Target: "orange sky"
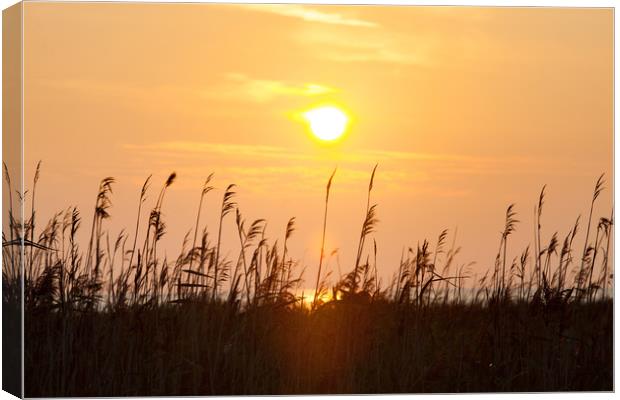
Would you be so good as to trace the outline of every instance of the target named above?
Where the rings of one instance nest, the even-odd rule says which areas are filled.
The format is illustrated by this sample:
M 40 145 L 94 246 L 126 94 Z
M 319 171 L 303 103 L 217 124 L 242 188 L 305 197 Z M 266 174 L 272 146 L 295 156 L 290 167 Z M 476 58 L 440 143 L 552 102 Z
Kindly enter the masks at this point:
M 542 239 L 547 241 L 556 230 L 565 235 L 579 213 L 585 215 L 596 178 L 604 171 L 611 182 L 613 126 L 613 13 L 611 9 L 484 8 L 266 5 L 25 3 L 24 22 L 25 179 L 28 186 L 38 160 L 44 160 L 38 195 L 39 218 L 49 218 L 54 212 L 75 204 L 83 211 L 86 232 L 99 180 L 108 175 L 117 178 L 110 229 L 132 229 L 140 186 L 149 173 L 155 176 L 150 201 L 169 172 L 176 171 L 179 178 L 168 193 L 164 211 L 169 234 L 163 240 L 169 257 L 177 256 L 184 235 L 192 226 L 203 180 L 213 171 L 216 190 L 207 196 L 204 220 L 213 232 L 223 189 L 230 183 L 239 184 L 237 201 L 246 219 L 268 218 L 268 237 L 281 239 L 289 216 L 297 217 L 297 230 L 290 245 L 290 254 L 307 265 L 307 281 L 311 283 L 318 259 L 325 183 L 334 167 L 339 167 L 332 189 L 327 250 L 338 248 L 342 272 L 351 268 L 363 219 L 369 175 L 375 163 L 379 163 L 372 201 L 378 203 L 377 243 L 380 270 L 385 281 L 395 271 L 403 246 L 414 247 L 426 237 L 434 243 L 441 229 L 458 227 L 459 263 L 477 262 L 476 272 L 492 266 L 507 205 L 515 202 L 520 222 L 508 253 L 511 259 L 533 239 L 532 213 L 541 185 L 548 184 Z M 337 103 L 354 119 L 345 137 L 336 144 L 318 143 L 295 115 L 323 102 Z M 232 237 L 223 253 L 235 259 L 238 249 L 232 216 L 224 234 Z M 609 215 L 612 198 L 609 189 L 601 196 L 595 215 Z

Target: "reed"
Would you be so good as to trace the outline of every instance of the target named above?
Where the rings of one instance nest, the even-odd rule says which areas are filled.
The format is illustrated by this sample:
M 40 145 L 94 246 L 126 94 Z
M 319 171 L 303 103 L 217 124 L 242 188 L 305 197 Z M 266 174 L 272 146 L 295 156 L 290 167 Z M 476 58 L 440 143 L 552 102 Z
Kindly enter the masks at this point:
M 205 196 L 211 189 L 209 177 L 203 185 L 195 219 L 190 222 L 177 259 L 169 260 L 158 253 L 157 245 L 165 231 L 163 208 L 165 196 L 177 176 L 173 173 L 166 179 L 145 222 L 139 217 L 146 206 L 150 177 L 143 184 L 139 198 L 135 230 L 113 236 L 105 223 L 111 216 L 113 178 L 106 178 L 99 184 L 91 226 L 84 228 L 79 210 L 70 208 L 53 215 L 45 226 L 33 205 L 26 225 L 10 216 L 10 231 L 3 234 L 3 306 L 8 307 L 20 299 L 19 251 L 26 247 L 24 290 L 26 353 L 27 396 L 195 395 L 493 391 L 612 390 L 612 303 L 607 285 L 613 273 L 610 261 L 614 214 L 598 218 L 597 230 L 588 241 L 580 260 L 573 261 L 572 248 L 579 224 L 579 217 L 564 236 L 556 231 L 544 246 L 541 233 L 545 187 L 541 191 L 534 214 L 535 240 L 518 253 L 512 234 L 519 226 L 514 205 L 507 207 L 495 263 L 479 275 L 472 274 L 473 263 L 458 261 L 457 231 L 442 230 L 432 243 L 426 240 L 404 247 L 391 283 L 384 288 L 379 273 L 390 266 L 380 262 L 381 244 L 374 232 L 378 222 L 370 199 L 376 171 L 374 167 L 367 190 L 365 215 L 351 270 L 331 281 L 330 261 L 340 250 L 325 250 L 330 196 L 335 169 L 326 184 L 320 257 L 311 303 L 303 297 L 304 261 L 295 260 L 291 245 L 297 227 L 295 218 L 290 218 L 279 241 L 269 238 L 266 219 L 256 219 L 248 226 L 235 199 L 234 183 L 225 190 L 220 208 L 217 241 L 210 242 L 209 226 L 200 226 Z M 239 250 L 236 260 L 223 255 L 228 245 L 221 236 L 233 210 Z M 588 218 L 595 221 L 594 204 L 602 189 L 602 179 L 598 179 Z M 89 229 L 84 249 L 77 238 L 80 229 Z M 141 250 L 137 244 L 139 232 L 146 232 Z M 12 188 L 5 165 L 5 185 Z
M 330 189 L 332 184 L 332 181 L 337 170 L 335 168 L 330 177 L 326 186 L 325 206 L 324 211 L 323 224 L 321 244 L 319 262 L 314 294 L 313 298 L 312 307 L 315 308 L 317 304 L 322 267 L 324 257 L 325 249 L 325 239 L 327 223 L 328 210 Z
M 212 300 L 216 299 L 218 292 L 219 281 L 220 265 L 220 260 L 221 238 L 224 218 L 228 214 L 235 208 L 236 204 L 233 200 L 236 193 L 233 190 L 236 185 L 231 183 L 227 188 L 223 196 L 220 212 L 218 234 L 215 258 L 214 275 L 213 281 Z
M 604 173 L 598 179 L 595 186 L 590 206 L 588 221 L 581 260 L 581 264 L 579 269 L 579 273 L 577 277 L 577 289 L 579 292 L 581 298 L 584 290 L 583 287 L 586 279 L 584 276 L 586 266 L 589 256 L 590 251 L 589 244 L 589 237 L 594 207 L 596 200 L 602 191 L 604 182 Z

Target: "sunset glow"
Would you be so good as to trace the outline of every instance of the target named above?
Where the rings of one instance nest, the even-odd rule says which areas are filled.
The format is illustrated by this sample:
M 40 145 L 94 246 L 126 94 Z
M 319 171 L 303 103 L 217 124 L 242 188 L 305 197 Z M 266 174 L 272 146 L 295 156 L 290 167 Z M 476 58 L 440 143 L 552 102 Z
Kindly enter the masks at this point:
M 508 204 L 515 203 L 521 225 L 511 237 L 515 252 L 530 243 L 533 227 L 531 209 L 544 183 L 547 187 L 543 239 L 568 225 L 566 221 L 587 211 L 587 191 L 603 171 L 612 182 L 613 83 L 613 11 L 601 9 L 501 8 L 455 7 L 354 7 L 307 5 L 165 5 L 29 2 L 25 6 L 28 23 L 24 25 L 24 110 L 28 117 L 24 139 L 24 179 L 30 182 L 39 159 L 43 165 L 37 189 L 37 219 L 43 222 L 71 204 L 88 214 L 100 179 L 112 175 L 116 180 L 111 218 L 105 224 L 118 233 L 136 217 L 134 202 L 145 179 L 152 174 L 152 190 L 173 171 L 179 176 L 167 192 L 162 213 L 169 216 L 159 248 L 172 257 L 188 230 L 194 231 L 195 214 L 202 183 L 213 172 L 212 189 L 206 196 L 198 232 L 219 227 L 219 215 L 214 208 L 231 182 L 238 186 L 238 207 L 247 226 L 259 217 L 269 221 L 264 236 L 282 245 L 282 230 L 294 215 L 298 229 L 287 244 L 287 255 L 299 261 L 298 270 L 305 268 L 305 286 L 312 287 L 317 274 L 326 182 L 335 167 L 339 167 L 331 188 L 325 254 L 340 249 L 328 264 L 334 278 L 344 274 L 356 260 L 360 226 L 363 222 L 369 174 L 378 163 L 370 205 L 375 203 L 378 222 L 373 235 L 378 251 L 378 278 L 387 285 L 398 270 L 402 251 L 449 228 L 460 250 L 456 264 L 475 262 L 470 275 L 482 276 L 497 254 L 494 243 Z M 223 223 L 221 255 L 229 256 L 235 266 L 239 240 L 234 218 Z M 612 204 L 610 195 L 600 195 L 595 211 L 608 214 Z M 158 194 L 148 194 L 140 219 L 146 221 Z M 364 263 L 371 247 L 369 239 L 359 258 Z M 579 229 L 575 241 L 585 240 L 585 229 Z M 270 48 L 269 58 L 255 49 Z M 81 239 L 88 241 L 88 229 L 84 229 Z

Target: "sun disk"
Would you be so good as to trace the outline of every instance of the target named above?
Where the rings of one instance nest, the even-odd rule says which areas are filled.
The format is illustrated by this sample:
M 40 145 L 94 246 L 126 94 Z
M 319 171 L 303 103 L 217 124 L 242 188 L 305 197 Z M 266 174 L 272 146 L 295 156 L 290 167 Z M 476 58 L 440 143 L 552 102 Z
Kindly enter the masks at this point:
M 331 106 L 325 106 L 310 110 L 304 113 L 304 116 L 309 123 L 312 133 L 318 138 L 325 141 L 332 141 L 342 136 L 346 129 L 349 119 L 345 113 L 338 108 Z

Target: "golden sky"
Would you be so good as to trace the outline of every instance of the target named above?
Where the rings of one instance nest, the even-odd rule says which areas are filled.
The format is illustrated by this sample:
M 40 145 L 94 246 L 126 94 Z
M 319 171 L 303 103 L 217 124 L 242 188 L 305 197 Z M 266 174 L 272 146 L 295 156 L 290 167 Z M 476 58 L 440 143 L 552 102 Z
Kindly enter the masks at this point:
M 309 283 L 318 260 L 325 183 L 336 165 L 328 225 L 327 250 L 338 248 L 342 271 L 351 269 L 366 204 L 365 194 L 372 167 L 379 163 L 372 201 L 378 203 L 377 245 L 380 269 L 385 281 L 395 270 L 403 247 L 414 247 L 426 237 L 434 242 L 441 229 L 458 227 L 459 263 L 477 261 L 477 273 L 493 265 L 506 207 L 515 202 L 520 222 L 509 252 L 515 257 L 533 238 L 533 208 L 542 184 L 548 185 L 543 227 L 543 242 L 557 230 L 564 236 L 579 214 L 586 214 L 595 179 L 604 171 L 611 182 L 613 127 L 613 13 L 612 9 L 505 8 L 361 6 L 62 3 L 25 3 L 24 15 L 25 180 L 27 186 L 38 160 L 44 160 L 38 195 L 39 219 L 72 205 L 79 206 L 88 224 L 99 180 L 109 175 L 117 178 L 110 230 L 132 229 L 140 186 L 149 173 L 155 174 L 152 196 L 170 172 L 177 171 L 178 179 L 169 192 L 164 210 L 168 231 L 164 241 L 168 257 L 176 257 L 185 233 L 192 227 L 203 180 L 213 171 L 216 189 L 207 196 L 205 221 L 215 232 L 217 208 L 227 183 L 239 184 L 237 201 L 246 220 L 268 218 L 268 237 L 282 239 L 289 216 L 298 218 L 289 252 L 305 264 Z M 298 114 L 326 101 L 343 108 L 353 120 L 345 136 L 334 144 L 321 143 L 311 136 Z M 224 234 L 233 237 L 223 254 L 237 257 L 233 216 Z M 609 215 L 612 195 L 608 189 L 601 197 L 595 215 Z

